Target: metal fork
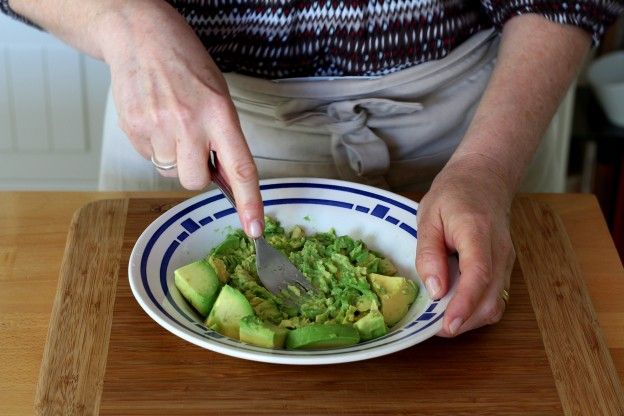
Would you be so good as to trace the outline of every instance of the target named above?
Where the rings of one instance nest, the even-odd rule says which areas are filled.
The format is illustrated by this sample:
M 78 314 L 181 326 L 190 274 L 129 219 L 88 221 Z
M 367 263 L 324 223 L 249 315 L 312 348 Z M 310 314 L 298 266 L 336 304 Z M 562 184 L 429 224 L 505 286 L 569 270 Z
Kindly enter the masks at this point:
M 271 292 L 276 295 L 288 295 L 287 289 L 295 287 L 304 292 L 314 292 L 315 288 L 306 278 L 288 259 L 284 254 L 268 244 L 264 238 L 261 236 L 253 240 L 256 252 L 256 263 L 257 273 L 262 284 Z M 218 169 L 218 164 L 216 152 L 211 151 L 208 163 L 212 181 L 216 184 L 235 209 L 236 209 L 236 203 L 230 187 Z

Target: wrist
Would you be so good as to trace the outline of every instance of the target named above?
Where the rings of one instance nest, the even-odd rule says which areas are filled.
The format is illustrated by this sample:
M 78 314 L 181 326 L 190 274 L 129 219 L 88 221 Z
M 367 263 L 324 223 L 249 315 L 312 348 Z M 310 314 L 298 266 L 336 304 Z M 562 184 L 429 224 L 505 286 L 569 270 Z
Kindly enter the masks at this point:
M 110 0 L 102 3 L 99 9 L 93 16 L 92 32 L 94 40 L 99 47 L 101 58 L 110 65 L 118 60 L 120 56 L 126 56 L 142 46 L 137 43 L 149 40 L 150 32 L 157 29 L 158 21 L 162 22 L 166 13 L 166 8 L 171 8 L 167 3 L 161 0 L 138 0 L 128 1 Z
M 131 16 L 135 7 L 135 1 L 125 2 L 120 2 L 110 1 L 103 2 L 99 10 L 93 16 L 92 34 L 96 44 L 98 45 L 102 59 L 110 65 L 115 59 L 115 57 L 124 51 L 129 51 L 129 40 L 132 32 L 134 23 Z M 136 3 L 144 3 L 140 1 Z
M 460 175 L 465 178 L 476 184 L 490 190 L 492 196 L 496 196 L 500 202 L 506 205 L 510 204 L 517 189 L 519 180 L 516 179 L 510 168 L 495 158 L 484 153 L 474 152 L 466 153 L 454 154 L 444 168 L 441 173 L 444 174 Z

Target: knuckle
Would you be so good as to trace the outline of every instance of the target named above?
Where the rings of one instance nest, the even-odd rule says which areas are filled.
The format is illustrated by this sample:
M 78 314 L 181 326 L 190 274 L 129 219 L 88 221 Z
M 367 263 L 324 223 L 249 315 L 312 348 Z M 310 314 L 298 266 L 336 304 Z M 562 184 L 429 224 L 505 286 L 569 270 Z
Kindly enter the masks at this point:
M 203 107 L 205 113 L 204 118 L 211 120 L 213 125 L 212 128 L 216 128 L 220 130 L 224 130 L 230 133 L 239 129 L 239 120 L 237 111 L 231 99 L 228 95 L 220 95 L 216 96 L 212 96 L 207 99 Z
M 143 138 L 145 135 L 145 130 L 139 122 L 135 119 L 124 117 L 119 119 L 118 126 L 131 138 Z
M 185 126 L 192 125 L 198 118 L 195 111 L 190 107 L 179 101 L 165 106 L 160 106 L 152 108 L 149 113 L 151 122 L 156 125 L 162 128 L 163 127 L 168 126 L 174 123 L 179 126 Z
M 204 188 L 207 184 L 207 179 L 199 175 L 190 175 L 189 174 L 180 176 L 180 182 L 183 187 L 189 190 L 199 190 Z
M 465 221 L 468 227 L 474 234 L 480 236 L 488 233 L 491 228 L 491 219 L 487 215 L 479 214 L 470 215 Z
M 192 108 L 182 103 L 178 103 L 177 105 L 170 110 L 170 116 L 176 120 L 177 120 L 179 124 L 184 125 L 188 125 L 192 124 L 198 120 L 197 112 Z
M 262 212 L 263 206 L 262 200 L 255 200 L 253 201 L 246 201 L 240 204 L 240 212 Z
M 211 93 L 204 97 L 201 103 L 201 108 L 203 112 L 202 118 L 211 120 L 222 125 L 227 125 L 234 117 L 233 113 L 237 111 L 233 109 L 233 104 L 227 95 L 215 93 Z
M 168 122 L 171 118 L 169 109 L 160 107 L 156 107 L 151 109 L 149 113 L 150 115 L 150 119 L 153 124 L 162 128 L 168 124 Z
M 421 265 L 425 265 L 432 261 L 437 260 L 438 256 L 436 252 L 431 248 L 426 246 L 422 246 L 417 248 L 416 253 L 416 260 L 417 264 Z
M 149 136 L 149 131 L 148 127 L 150 124 L 146 119 L 146 115 L 144 111 L 136 106 L 132 105 L 124 108 L 120 113 L 118 124 L 121 129 L 131 138 L 144 138 Z
M 247 183 L 255 180 L 257 176 L 257 172 L 255 164 L 249 160 L 239 161 L 235 163 L 232 170 L 234 175 L 234 179 L 238 182 Z
M 122 118 L 133 120 L 142 120 L 145 116 L 145 112 L 144 108 L 134 103 L 129 103 L 121 108 L 121 113 L 123 117 Z
M 502 318 L 504 311 L 504 309 L 501 303 L 497 298 L 488 302 L 485 306 L 485 311 L 484 315 L 486 324 L 492 325 L 498 323 Z
M 488 265 L 483 262 L 477 262 L 472 265 L 471 271 L 472 275 L 472 279 L 482 288 L 487 287 L 490 282 L 491 278 L 491 269 Z
M 453 236 L 456 241 L 462 240 L 473 245 L 478 246 L 479 242 L 491 240 L 491 231 L 490 220 L 481 216 L 467 215 L 456 217 L 457 227 L 452 230 Z

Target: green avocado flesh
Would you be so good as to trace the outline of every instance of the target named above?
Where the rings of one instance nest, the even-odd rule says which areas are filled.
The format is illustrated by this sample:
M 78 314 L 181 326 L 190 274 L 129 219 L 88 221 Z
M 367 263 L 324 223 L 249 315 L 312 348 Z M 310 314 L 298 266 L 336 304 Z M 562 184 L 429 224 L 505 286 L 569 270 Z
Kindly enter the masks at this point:
M 361 340 L 358 331 L 353 325 L 340 324 L 314 324 L 295 329 L 289 332 L 286 341 L 288 349 L 324 349 L 344 347 L 355 345 Z
M 409 307 L 414 301 L 418 292 L 417 288 L 413 282 L 402 277 L 394 276 L 388 276 L 372 273 L 368 276 L 373 289 L 381 301 L 381 311 L 384 317 L 385 323 L 389 326 L 396 324 L 407 312 Z
M 240 230 L 233 231 L 202 260 L 176 270 L 176 285 L 182 294 L 206 319 L 206 325 L 222 334 L 252 345 L 268 348 L 337 348 L 384 336 L 390 327 L 403 318 L 416 297 L 419 288 L 411 280 L 396 275 L 397 270 L 390 260 L 367 247 L 365 243 L 347 236 L 339 236 L 333 230 L 308 236 L 300 225 L 286 231 L 275 219 L 266 216 L 264 236 L 268 243 L 284 253 L 317 289 L 316 293 L 303 293 L 293 290 L 300 297 L 297 308 L 280 296 L 276 296 L 262 286 L 256 272 L 254 243 Z M 206 279 L 196 277 L 205 273 Z
M 224 285 L 219 294 L 209 315 L 205 322 L 206 326 L 224 335 L 235 339 L 239 339 L 239 332 L 241 319 L 254 313 L 252 308 L 248 301 L 242 293 L 236 289 L 228 285 Z
M 360 338 L 364 341 L 380 337 L 387 333 L 387 329 L 384 317 L 378 310 L 371 310 L 368 314 L 356 321 L 354 325 L 358 331 Z
M 203 317 L 207 316 L 212 308 L 220 289 L 220 282 L 213 268 L 204 260 L 200 260 L 177 269 L 174 273 L 174 279 L 175 285 L 181 293 L 188 301 Z
M 268 322 L 264 322 L 258 317 L 254 315 L 244 317 L 240 321 L 240 326 L 239 335 L 241 341 L 256 346 L 275 349 L 279 349 L 283 348 L 289 330 L 285 328 L 274 325 Z

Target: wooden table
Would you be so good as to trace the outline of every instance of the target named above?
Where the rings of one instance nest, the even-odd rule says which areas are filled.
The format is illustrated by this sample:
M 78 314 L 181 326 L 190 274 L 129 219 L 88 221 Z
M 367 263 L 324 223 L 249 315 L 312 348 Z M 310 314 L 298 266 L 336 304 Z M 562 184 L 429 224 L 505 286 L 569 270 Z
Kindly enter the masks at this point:
M 59 270 L 64 251 L 68 228 L 74 211 L 87 202 L 100 199 L 125 197 L 130 195 L 143 197 L 154 196 L 184 197 L 191 194 L 155 194 L 28 192 L 6 192 L 0 194 L 0 415 L 31 414 L 52 305 L 57 286 Z M 595 198 L 590 195 L 542 195 L 534 197 L 550 204 L 563 220 L 579 262 L 602 329 L 621 381 L 624 382 L 624 271 Z

